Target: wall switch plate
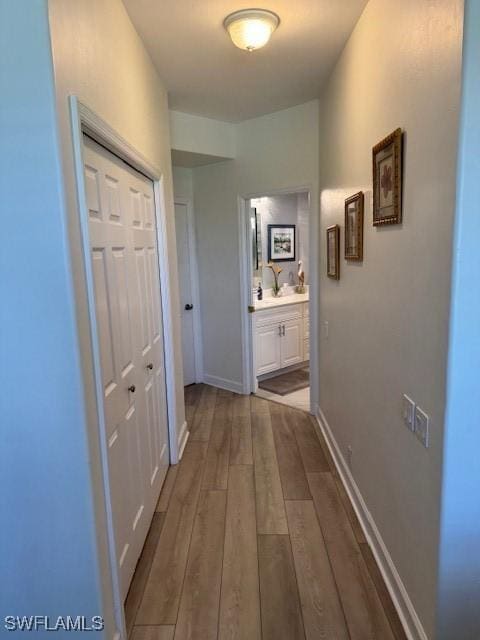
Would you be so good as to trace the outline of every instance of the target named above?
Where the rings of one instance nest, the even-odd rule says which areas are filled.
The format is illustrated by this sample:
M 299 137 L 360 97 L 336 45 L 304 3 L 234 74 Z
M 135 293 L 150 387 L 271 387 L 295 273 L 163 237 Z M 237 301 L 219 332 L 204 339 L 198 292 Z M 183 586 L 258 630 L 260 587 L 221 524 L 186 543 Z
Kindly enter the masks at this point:
M 351 446 L 349 445 L 347 448 L 347 463 L 350 468 L 352 467 L 352 462 L 353 450 Z
M 429 444 L 429 417 L 418 405 L 415 409 L 415 433 L 417 437 L 427 449 Z
M 415 403 L 410 397 L 403 393 L 402 408 L 402 415 L 405 425 L 413 432 L 415 429 Z

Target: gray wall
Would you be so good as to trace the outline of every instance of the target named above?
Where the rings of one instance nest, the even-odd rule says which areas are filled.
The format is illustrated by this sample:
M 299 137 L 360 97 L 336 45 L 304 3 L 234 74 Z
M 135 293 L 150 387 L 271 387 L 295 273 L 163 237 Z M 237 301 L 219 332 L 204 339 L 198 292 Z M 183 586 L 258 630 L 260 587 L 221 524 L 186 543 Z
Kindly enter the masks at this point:
M 9 240 L 2 245 L 1 361 L 2 375 L 1 413 L 3 446 L 0 466 L 2 522 L 0 544 L 2 559 L 1 614 L 80 615 L 105 615 L 107 627 L 104 634 L 93 634 L 111 639 L 115 630 L 109 561 L 106 545 L 105 502 L 101 475 L 98 428 L 75 179 L 68 95 L 75 94 L 124 137 L 163 173 L 167 214 L 167 238 L 173 299 L 172 337 L 179 393 L 175 400 L 180 426 L 184 419 L 179 310 L 176 281 L 176 256 L 173 211 L 167 94 L 120 0 L 0 0 L 0 65 L 2 165 L 0 173 L 2 184 L 1 210 L 3 230 Z
M 295 261 L 276 262 L 283 269 L 279 277 L 279 284 L 292 282 L 297 285 L 298 261 L 302 260 L 306 278 L 305 283 L 308 284 L 309 226 L 309 209 L 307 193 L 295 193 L 273 196 L 266 196 L 251 200 L 251 206 L 255 208 L 261 221 L 261 232 L 263 267 L 260 272 L 262 274 L 255 279 L 261 279 L 263 288 L 271 288 L 274 279 L 271 269 L 265 266 L 268 261 L 268 224 L 290 224 L 296 226 L 296 256 Z
M 95 506 L 91 482 L 90 456 L 86 436 L 86 420 L 71 278 L 68 261 L 57 132 L 55 93 L 46 0 L 0 0 L 0 20 L 1 168 L 1 213 L 3 241 L 1 252 L 1 333 L 0 346 L 1 376 L 1 416 L 0 507 L 3 515 L 0 530 L 2 577 L 0 588 L 0 615 L 2 631 L 5 615 L 84 615 L 88 617 L 102 614 L 101 581 L 94 527 Z
M 226 380 L 241 386 L 243 373 L 242 368 L 241 328 L 238 197 L 266 194 L 276 191 L 303 186 L 312 189 L 312 218 L 317 219 L 318 212 L 318 101 L 313 101 L 303 105 L 237 124 L 237 156 L 234 160 L 193 169 L 196 228 L 202 310 L 203 343 L 206 374 L 217 380 Z
M 441 520 L 441 541 L 439 557 L 438 616 L 436 640 L 468 640 L 480 637 L 480 466 L 479 461 L 480 439 L 480 332 L 479 328 L 480 306 L 480 254 L 478 249 L 480 185 L 480 156 L 478 152 L 480 141 L 480 41 L 478 34 L 480 19 L 480 3 L 475 0 L 466 3 L 463 79 L 463 92 L 459 155 L 457 208 L 455 228 L 447 405 Z
M 172 170 L 174 197 L 175 198 L 189 199 L 193 204 L 194 197 L 193 186 L 193 175 L 192 170 L 193 169 L 173 166 Z
M 345 457 L 348 445 L 353 448 L 351 471 L 429 637 L 434 638 L 441 485 L 450 284 L 452 222 L 455 205 L 455 168 L 458 124 L 463 3 L 459 0 L 436 0 L 428 3 L 415 0 L 370 0 L 338 61 L 320 103 L 320 142 L 321 244 L 323 248 L 326 227 L 338 223 L 342 228 L 341 257 L 343 250 L 344 199 L 362 189 L 366 195 L 364 263 L 351 265 L 342 258 L 340 282 L 326 278 L 325 254 L 321 259 L 320 322 L 329 322 L 329 335 L 320 339 L 320 406 Z M 403 225 L 373 229 L 371 147 L 397 127 L 405 129 Z M 431 416 L 430 448 L 426 450 L 402 422 L 401 404 L 405 392 Z

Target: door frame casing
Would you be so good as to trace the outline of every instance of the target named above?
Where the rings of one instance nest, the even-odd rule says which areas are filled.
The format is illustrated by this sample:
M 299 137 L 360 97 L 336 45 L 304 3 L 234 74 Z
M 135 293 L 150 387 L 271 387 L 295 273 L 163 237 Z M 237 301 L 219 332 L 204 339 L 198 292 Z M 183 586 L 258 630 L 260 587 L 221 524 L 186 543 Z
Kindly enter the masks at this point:
M 87 302 L 87 309 L 90 333 L 88 341 L 93 363 L 96 409 L 96 424 L 100 454 L 100 466 L 92 463 L 91 474 L 95 494 L 103 490 L 103 501 L 105 512 L 100 515 L 106 526 L 106 541 L 110 579 L 104 575 L 106 558 L 100 558 L 102 577 L 102 592 L 104 603 L 113 600 L 113 614 L 116 626 L 115 638 L 126 638 L 124 610 L 117 565 L 114 529 L 108 468 L 108 444 L 106 436 L 101 377 L 100 352 L 96 318 L 94 283 L 91 263 L 83 156 L 83 133 L 153 181 L 155 205 L 156 230 L 161 294 L 161 308 L 163 327 L 163 335 L 170 464 L 178 462 L 179 458 L 177 435 L 176 390 L 173 340 L 172 342 L 170 272 L 166 239 L 166 211 L 163 174 L 92 110 L 72 94 L 69 99 L 75 182 L 82 245 L 81 249 Z M 100 549 L 105 549 L 105 531 L 99 531 L 99 523 L 95 522 L 97 542 Z M 85 379 L 88 372 L 83 371 L 84 385 L 87 389 L 92 381 Z M 81 306 L 83 301 L 77 300 Z
M 195 220 L 192 200 L 188 198 L 178 197 L 174 197 L 174 205 L 178 204 L 186 206 L 187 214 L 187 232 L 189 244 L 190 260 L 190 272 L 191 290 L 193 309 L 194 356 L 195 364 L 195 383 L 202 383 L 204 380 L 203 355 L 201 314 L 198 272 L 198 267 L 196 246 Z
M 251 231 L 248 204 L 251 199 L 263 197 L 273 197 L 281 195 L 307 192 L 309 196 L 309 322 L 310 348 L 310 411 L 312 415 L 316 415 L 319 402 L 318 394 L 319 384 L 319 358 L 318 341 L 319 331 L 318 298 L 319 276 L 318 270 L 319 258 L 319 228 L 318 215 L 314 215 L 312 203 L 312 197 L 316 193 L 310 184 L 305 185 L 273 189 L 238 196 L 238 211 L 241 301 L 241 310 L 243 393 L 247 394 L 256 393 L 258 385 L 255 373 L 255 349 L 253 335 L 253 313 L 248 313 L 248 308 L 252 303 L 252 281 L 253 269 L 251 252 L 247 240 Z

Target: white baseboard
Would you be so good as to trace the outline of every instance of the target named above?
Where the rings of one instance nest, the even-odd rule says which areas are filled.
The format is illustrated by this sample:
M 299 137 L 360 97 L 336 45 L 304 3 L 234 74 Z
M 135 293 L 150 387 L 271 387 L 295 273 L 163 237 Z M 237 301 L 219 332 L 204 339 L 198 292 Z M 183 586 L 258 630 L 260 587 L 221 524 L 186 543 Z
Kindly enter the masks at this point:
M 239 394 L 244 394 L 243 383 L 211 375 L 205 373 L 203 377 L 203 383 L 220 388 L 226 390 Z
M 178 460 L 180 461 L 183 455 L 184 450 L 189 436 L 189 432 L 187 423 L 188 422 L 184 421 L 178 437 Z
M 330 427 L 322 411 L 318 407 L 316 424 L 321 434 L 325 440 L 358 519 L 377 563 L 407 636 L 408 640 L 428 640 L 427 636 L 398 572 L 372 516 L 365 502 L 337 443 Z

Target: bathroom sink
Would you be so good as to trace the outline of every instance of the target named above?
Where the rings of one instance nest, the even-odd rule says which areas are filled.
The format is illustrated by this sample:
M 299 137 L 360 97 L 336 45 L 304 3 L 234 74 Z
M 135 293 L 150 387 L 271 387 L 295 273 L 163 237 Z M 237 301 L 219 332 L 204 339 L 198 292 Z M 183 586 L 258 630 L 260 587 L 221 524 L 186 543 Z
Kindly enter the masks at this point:
M 293 296 L 289 295 L 284 295 L 286 296 L 282 296 L 275 298 L 269 298 L 263 299 L 260 303 L 259 301 L 260 306 L 274 306 L 288 303 L 290 298 Z
M 299 302 L 303 302 L 308 301 L 308 295 L 295 293 L 288 293 L 284 295 L 274 298 L 269 297 L 255 303 L 258 308 L 263 308 L 271 306 L 278 306 L 290 304 Z

